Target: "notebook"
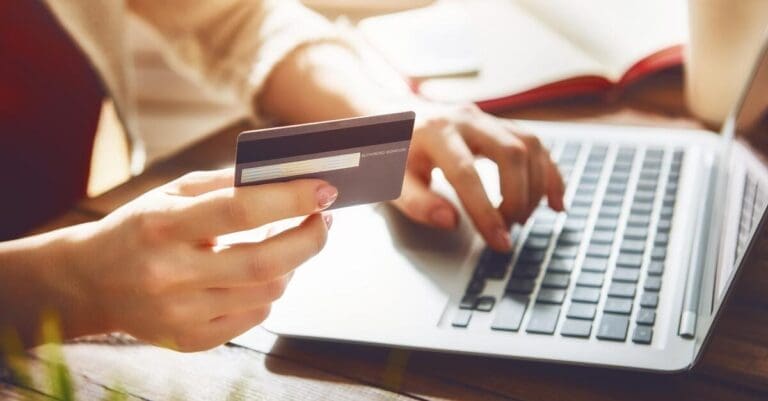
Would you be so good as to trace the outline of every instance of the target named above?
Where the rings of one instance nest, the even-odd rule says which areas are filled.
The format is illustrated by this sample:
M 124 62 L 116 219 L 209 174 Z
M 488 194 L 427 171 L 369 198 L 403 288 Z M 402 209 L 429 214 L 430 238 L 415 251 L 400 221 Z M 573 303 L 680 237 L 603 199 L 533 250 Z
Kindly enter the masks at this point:
M 583 2 L 564 0 L 485 0 L 457 1 L 445 0 L 424 8 L 363 19 L 358 25 L 363 37 L 397 70 L 410 81 L 413 90 L 432 100 L 451 102 L 475 102 L 483 109 L 494 111 L 544 100 L 578 94 L 597 93 L 624 86 L 644 76 L 682 63 L 682 45 L 687 42 L 687 11 L 685 0 L 660 0 L 632 1 L 598 0 Z

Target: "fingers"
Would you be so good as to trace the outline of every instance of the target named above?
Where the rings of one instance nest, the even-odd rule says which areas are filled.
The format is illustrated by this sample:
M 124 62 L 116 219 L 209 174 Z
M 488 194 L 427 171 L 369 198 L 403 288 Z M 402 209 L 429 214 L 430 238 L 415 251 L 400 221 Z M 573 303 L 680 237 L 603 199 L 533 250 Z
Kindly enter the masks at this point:
M 204 240 L 223 234 L 246 230 L 284 219 L 312 214 L 329 207 L 336 199 L 338 195 L 336 188 L 320 180 L 305 179 L 285 182 L 244 187 L 219 189 L 190 198 L 173 216 L 172 229 L 179 239 Z
M 463 205 L 479 232 L 494 249 L 501 251 L 508 251 L 510 246 L 510 238 L 507 226 L 501 214 L 492 204 L 488 198 L 478 174 L 474 166 L 474 156 L 459 133 L 454 131 L 442 136 L 432 136 L 432 141 L 427 145 L 432 151 L 431 156 L 434 160 L 436 165 L 442 169 L 446 178 L 455 189 Z
M 557 211 L 565 211 L 564 200 L 565 186 L 556 164 L 551 158 L 548 151 L 543 147 L 536 137 L 530 134 L 521 133 L 517 126 L 511 121 L 501 120 L 510 133 L 515 133 L 525 142 L 527 146 L 538 148 L 539 160 L 539 168 L 543 175 L 543 194 L 547 196 L 548 204 L 551 208 Z M 540 196 L 536 198 L 536 203 L 540 198 Z M 533 139 L 536 139 L 534 143 Z
M 163 187 L 166 193 L 184 196 L 196 196 L 208 192 L 220 189 L 232 187 L 234 182 L 234 168 L 227 168 L 225 169 L 210 171 L 198 171 L 189 173 L 167 184 Z
M 546 156 L 547 162 L 547 187 L 546 192 L 548 200 L 548 205 L 553 209 L 557 211 L 565 211 L 564 194 L 565 196 L 565 184 L 557 166 L 548 155 Z
M 401 196 L 392 203 L 407 216 L 414 221 L 427 225 L 445 229 L 451 229 L 456 227 L 458 220 L 457 212 L 450 202 L 429 189 L 427 182 L 411 172 L 407 171 L 404 178 L 403 189 Z
M 510 224 L 515 222 L 523 224 L 529 216 L 528 210 L 533 199 L 537 202 L 539 198 L 533 198 L 530 185 L 541 185 L 532 181 L 540 178 L 536 176 L 531 177 L 531 156 L 525 142 L 513 135 L 493 119 L 477 118 L 463 126 L 465 140 L 480 153 L 496 162 L 499 170 L 500 187 L 502 198 L 499 208 L 506 222 Z
M 528 204 L 525 208 L 523 213 L 525 219 L 529 218 L 543 197 L 547 186 L 547 169 L 544 158 L 546 151 L 540 142 L 535 136 L 523 134 L 518 134 L 518 136 L 525 145 L 528 155 L 528 181 L 529 195 Z
M 196 262 L 198 268 L 192 270 L 194 274 L 185 279 L 200 288 L 227 288 L 249 286 L 256 284 L 270 282 L 289 273 L 317 253 L 324 247 L 331 222 L 330 215 L 315 214 L 305 219 L 299 226 L 292 228 L 259 243 L 236 245 L 218 252 L 199 250 L 200 254 Z
M 174 342 L 177 350 L 185 352 L 193 352 L 205 350 L 223 344 L 233 338 L 236 337 L 262 322 L 268 317 L 270 310 L 269 305 L 251 310 L 243 312 L 219 317 L 207 323 L 202 323 L 197 327 L 189 331 L 179 335 Z
M 294 272 L 285 275 L 266 282 L 244 287 L 226 288 L 208 288 L 197 292 L 197 296 L 192 302 L 195 310 L 202 315 L 202 318 L 209 320 L 220 316 L 245 312 L 263 306 L 267 306 L 281 297 L 285 291 Z

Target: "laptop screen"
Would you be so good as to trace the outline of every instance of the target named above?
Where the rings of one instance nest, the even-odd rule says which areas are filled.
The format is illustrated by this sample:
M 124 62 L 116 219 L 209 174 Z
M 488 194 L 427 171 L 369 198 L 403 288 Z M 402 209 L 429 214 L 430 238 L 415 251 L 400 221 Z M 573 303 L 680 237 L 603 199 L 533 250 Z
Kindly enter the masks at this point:
M 703 277 L 696 334 L 698 353 L 710 332 L 710 327 L 718 315 L 724 302 L 733 286 L 734 278 L 743 273 L 749 275 L 750 270 L 759 268 L 760 264 L 755 262 L 755 244 L 762 235 L 762 225 L 768 202 L 768 42 L 756 58 L 752 73 L 732 114 L 726 122 L 722 132 L 724 144 L 714 202 L 712 236 L 720 242 L 709 248 L 714 252 L 708 259 L 714 263 L 707 266 Z
M 737 267 L 741 265 L 749 245 L 757 235 L 756 229 L 765 211 L 768 200 L 768 127 L 768 54 L 764 54 L 745 90 L 737 111 L 734 115 L 731 125 L 734 141 L 730 150 L 729 165 L 727 210 L 724 217 L 722 253 L 719 259 L 715 279 L 713 308 L 721 301 Z

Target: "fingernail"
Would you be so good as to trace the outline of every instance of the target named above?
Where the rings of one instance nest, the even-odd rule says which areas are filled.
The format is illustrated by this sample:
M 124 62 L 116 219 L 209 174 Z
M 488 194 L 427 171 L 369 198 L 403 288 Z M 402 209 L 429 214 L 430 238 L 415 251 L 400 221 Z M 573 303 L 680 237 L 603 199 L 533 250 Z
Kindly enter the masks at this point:
M 498 247 L 505 250 L 509 249 L 511 245 L 511 238 L 509 233 L 507 229 L 500 228 L 496 230 L 495 238 L 494 239 Z
M 330 229 L 332 225 L 333 221 L 333 219 L 332 214 L 328 213 L 324 213 L 322 216 L 327 229 Z
M 452 211 L 448 207 L 441 206 L 432 211 L 430 215 L 430 219 L 433 224 L 439 227 L 444 228 L 453 228 L 455 224 L 454 215 Z
M 338 190 L 334 187 L 328 184 L 324 184 L 317 189 L 316 194 L 318 205 L 320 209 L 326 209 L 334 203 L 338 196 Z

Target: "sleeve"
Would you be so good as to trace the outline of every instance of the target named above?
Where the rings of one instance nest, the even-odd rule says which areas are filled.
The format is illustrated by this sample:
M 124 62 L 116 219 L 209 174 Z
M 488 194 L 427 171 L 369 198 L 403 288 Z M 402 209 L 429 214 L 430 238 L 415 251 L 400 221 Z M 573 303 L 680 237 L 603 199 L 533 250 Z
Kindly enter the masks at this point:
M 177 68 L 196 81 L 217 92 L 236 97 L 250 106 L 257 118 L 262 118 L 257 102 L 260 92 L 273 69 L 287 54 L 308 43 L 329 41 L 347 44 L 331 23 L 304 7 L 296 0 L 181 0 L 169 1 L 147 0 L 128 0 L 130 10 L 152 26 L 163 39 L 169 61 Z

